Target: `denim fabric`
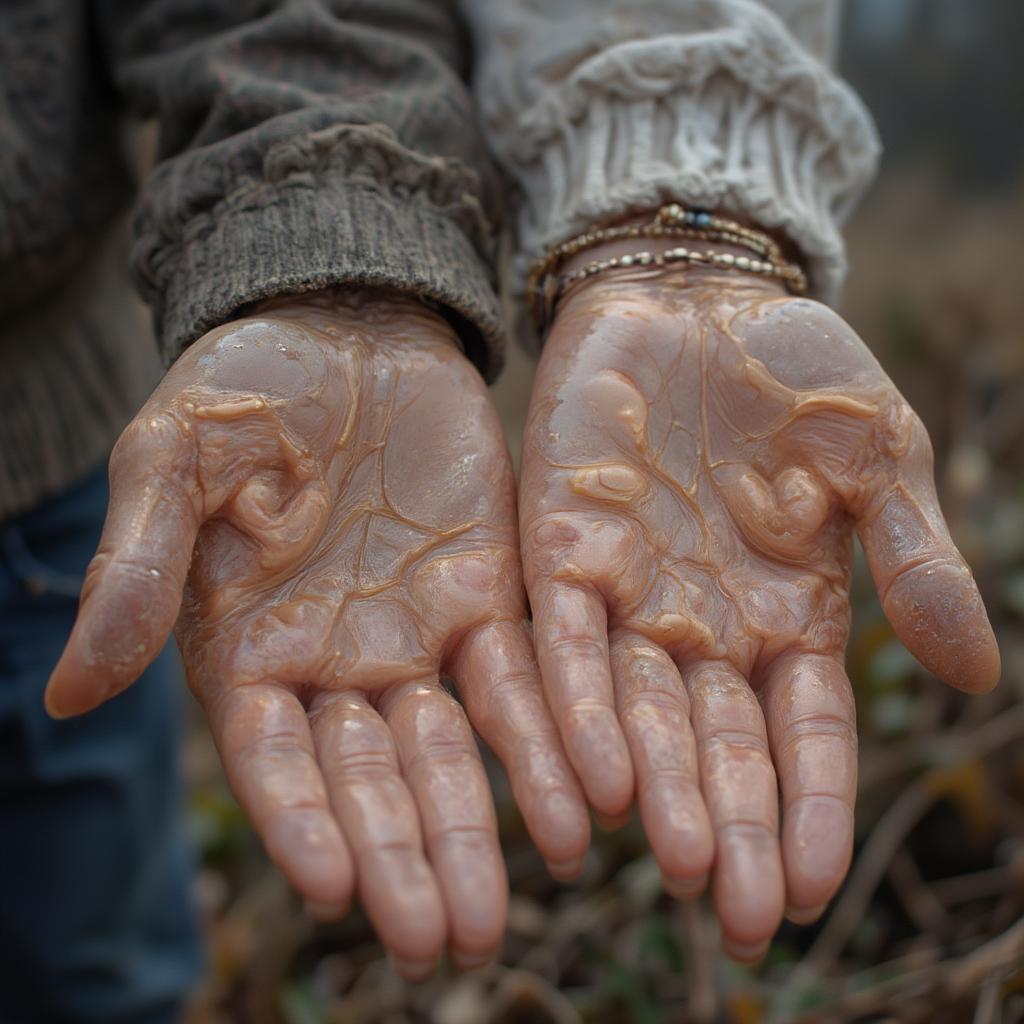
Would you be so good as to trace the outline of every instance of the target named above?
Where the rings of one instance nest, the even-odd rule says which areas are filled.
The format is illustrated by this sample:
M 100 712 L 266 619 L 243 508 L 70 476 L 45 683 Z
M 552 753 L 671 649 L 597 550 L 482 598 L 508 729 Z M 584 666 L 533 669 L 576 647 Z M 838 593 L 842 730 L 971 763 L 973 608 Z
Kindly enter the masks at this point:
M 73 623 L 83 573 L 98 541 L 107 501 L 106 474 L 100 473 L 21 518 L 0 524 L 0 1021 L 4 1024 L 167 1024 L 178 1019 L 184 999 L 197 978 L 202 961 L 190 897 L 191 856 L 182 825 L 177 759 L 183 686 L 176 654 L 167 649 L 132 688 L 84 718 L 60 722 L 49 719 L 42 705 L 43 689 Z

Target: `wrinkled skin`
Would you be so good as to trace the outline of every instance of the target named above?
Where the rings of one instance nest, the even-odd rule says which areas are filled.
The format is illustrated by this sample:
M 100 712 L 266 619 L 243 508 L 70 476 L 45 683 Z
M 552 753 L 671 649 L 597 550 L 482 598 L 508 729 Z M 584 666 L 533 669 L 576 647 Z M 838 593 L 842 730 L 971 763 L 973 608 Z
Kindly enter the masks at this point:
M 985 691 L 999 679 L 999 653 L 973 578 L 950 539 L 935 496 L 930 443 L 920 421 L 852 330 L 828 308 L 789 296 L 767 279 L 719 272 L 651 270 L 607 273 L 583 282 L 561 301 L 538 369 L 525 443 L 520 509 L 524 570 L 534 618 L 535 643 L 549 701 L 591 804 L 609 819 L 627 812 L 634 796 L 668 890 L 682 897 L 698 893 L 710 875 L 727 951 L 740 960 L 758 959 L 786 910 L 797 922 L 816 918 L 844 877 L 851 856 L 857 749 L 853 695 L 842 665 L 849 626 L 848 592 L 853 529 L 862 539 L 885 611 L 900 639 L 930 671 L 966 691 Z M 784 805 L 780 836 L 777 785 Z
M 486 777 L 464 712 L 439 683 L 441 672 L 455 678 L 471 721 L 503 761 L 531 832 L 556 875 L 573 875 L 589 841 L 584 801 L 543 701 L 527 627 L 517 544 L 513 475 L 500 427 L 481 379 L 460 352 L 447 322 L 411 299 L 370 295 L 286 301 L 205 335 L 177 362 L 119 441 L 111 461 L 111 503 L 101 546 L 88 574 L 78 621 L 48 689 L 48 707 L 58 715 L 82 713 L 128 686 L 160 649 L 175 622 L 191 688 L 206 712 L 230 783 L 273 859 L 321 917 L 343 914 L 355 888 L 401 973 L 412 979 L 428 973 L 447 939 L 459 964 L 470 967 L 495 956 L 504 930 L 507 884 Z

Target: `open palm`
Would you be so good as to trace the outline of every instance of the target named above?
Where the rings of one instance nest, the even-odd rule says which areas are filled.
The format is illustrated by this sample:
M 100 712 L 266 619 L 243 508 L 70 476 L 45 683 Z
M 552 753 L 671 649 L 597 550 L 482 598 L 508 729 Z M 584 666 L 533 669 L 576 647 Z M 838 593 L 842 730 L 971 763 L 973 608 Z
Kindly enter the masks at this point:
M 494 955 L 504 930 L 506 882 L 487 781 L 466 716 L 440 683 L 442 671 L 456 679 L 472 722 L 505 763 L 528 824 L 554 870 L 570 870 L 587 845 L 587 827 L 581 796 L 545 707 L 526 629 L 510 461 L 483 382 L 459 352 L 451 330 L 441 318 L 409 299 L 335 298 L 289 302 L 210 333 L 183 355 L 120 440 L 111 463 L 112 496 L 105 533 L 87 581 L 78 622 L 48 690 L 50 707 L 61 714 L 82 712 L 129 685 L 160 648 L 175 621 L 191 688 L 206 711 L 231 785 L 276 862 L 321 915 L 342 913 L 355 886 L 378 931 L 406 976 L 425 974 L 447 938 L 468 965 Z
M 929 440 L 920 422 L 850 327 L 823 305 L 785 297 L 773 283 L 733 276 L 639 272 L 588 280 L 561 304 L 539 368 L 526 438 L 520 508 L 524 564 L 543 679 L 570 755 L 593 806 L 610 817 L 627 810 L 635 791 L 644 824 L 670 890 L 682 896 L 698 892 L 710 872 L 727 947 L 739 959 L 761 956 L 787 905 L 794 919 L 814 917 L 842 881 L 851 852 L 857 752 L 853 697 L 842 665 L 849 624 L 848 589 L 853 528 L 859 531 L 887 615 L 904 643 L 931 671 L 968 691 L 989 689 L 999 677 L 998 651 L 972 576 L 950 540 L 935 496 Z M 784 815 L 780 843 L 777 785 L 781 786 Z

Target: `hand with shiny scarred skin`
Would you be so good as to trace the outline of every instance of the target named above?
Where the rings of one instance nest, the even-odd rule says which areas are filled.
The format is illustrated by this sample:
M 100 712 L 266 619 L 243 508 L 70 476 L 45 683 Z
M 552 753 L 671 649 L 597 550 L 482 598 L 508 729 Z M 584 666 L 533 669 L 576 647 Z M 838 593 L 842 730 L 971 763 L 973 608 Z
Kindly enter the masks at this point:
M 442 672 L 457 681 L 470 720 L 503 761 L 531 832 L 555 874 L 572 875 L 589 842 L 584 800 L 543 701 L 527 627 L 517 543 L 513 470 L 487 390 L 443 319 L 413 299 L 369 293 L 291 299 L 208 333 L 184 353 L 122 436 L 111 459 L 111 501 L 100 549 L 88 573 L 78 620 L 46 693 L 49 710 L 60 715 L 83 713 L 127 687 L 158 652 L 175 622 L 191 688 L 206 712 L 230 782 L 276 863 L 321 917 L 343 914 L 355 888 L 401 973 L 412 979 L 427 974 L 447 939 L 458 964 L 469 966 L 494 957 L 504 932 L 507 886 L 487 780 L 464 712 L 438 682 Z
M 785 912 L 796 922 L 817 917 L 848 869 L 852 846 L 857 750 L 853 695 L 844 670 L 852 532 L 861 537 L 885 612 L 902 642 L 934 674 L 966 691 L 988 691 L 999 679 L 999 653 L 973 578 L 950 538 L 935 496 L 930 443 L 921 423 L 861 341 L 836 314 L 816 302 L 788 297 L 777 283 L 756 276 L 677 269 L 605 272 L 577 285 L 559 304 L 535 382 L 525 440 L 520 498 L 521 541 L 537 651 L 548 699 L 592 806 L 611 819 L 628 811 L 633 795 L 668 889 L 679 897 L 698 893 L 710 874 L 726 950 L 741 961 L 760 958 Z M 784 805 L 780 838 L 777 782 Z

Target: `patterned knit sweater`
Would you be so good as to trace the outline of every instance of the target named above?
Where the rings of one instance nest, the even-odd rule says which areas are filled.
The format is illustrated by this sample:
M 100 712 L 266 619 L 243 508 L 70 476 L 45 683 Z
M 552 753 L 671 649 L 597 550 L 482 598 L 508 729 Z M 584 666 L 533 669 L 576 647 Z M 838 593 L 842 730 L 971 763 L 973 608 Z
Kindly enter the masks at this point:
M 787 233 L 802 251 L 818 295 L 832 299 L 845 269 L 839 226 L 872 175 L 879 148 L 870 120 L 856 96 L 830 71 L 837 5 L 826 0 L 235 0 L 8 0 L 0 15 L 0 519 L 23 512 L 97 466 L 160 372 L 151 333 L 128 284 L 129 246 L 135 281 L 149 305 L 164 366 L 201 334 L 267 297 L 347 284 L 388 286 L 432 300 L 451 319 L 480 372 L 492 380 L 502 365 L 503 338 L 494 256 L 504 213 L 511 255 L 501 274 L 508 297 L 519 302 L 525 266 L 547 246 L 598 219 L 672 199 L 726 210 Z M 138 187 L 125 146 L 126 125 L 155 118 L 160 138 L 155 164 Z M 123 213 L 136 202 L 130 231 Z

